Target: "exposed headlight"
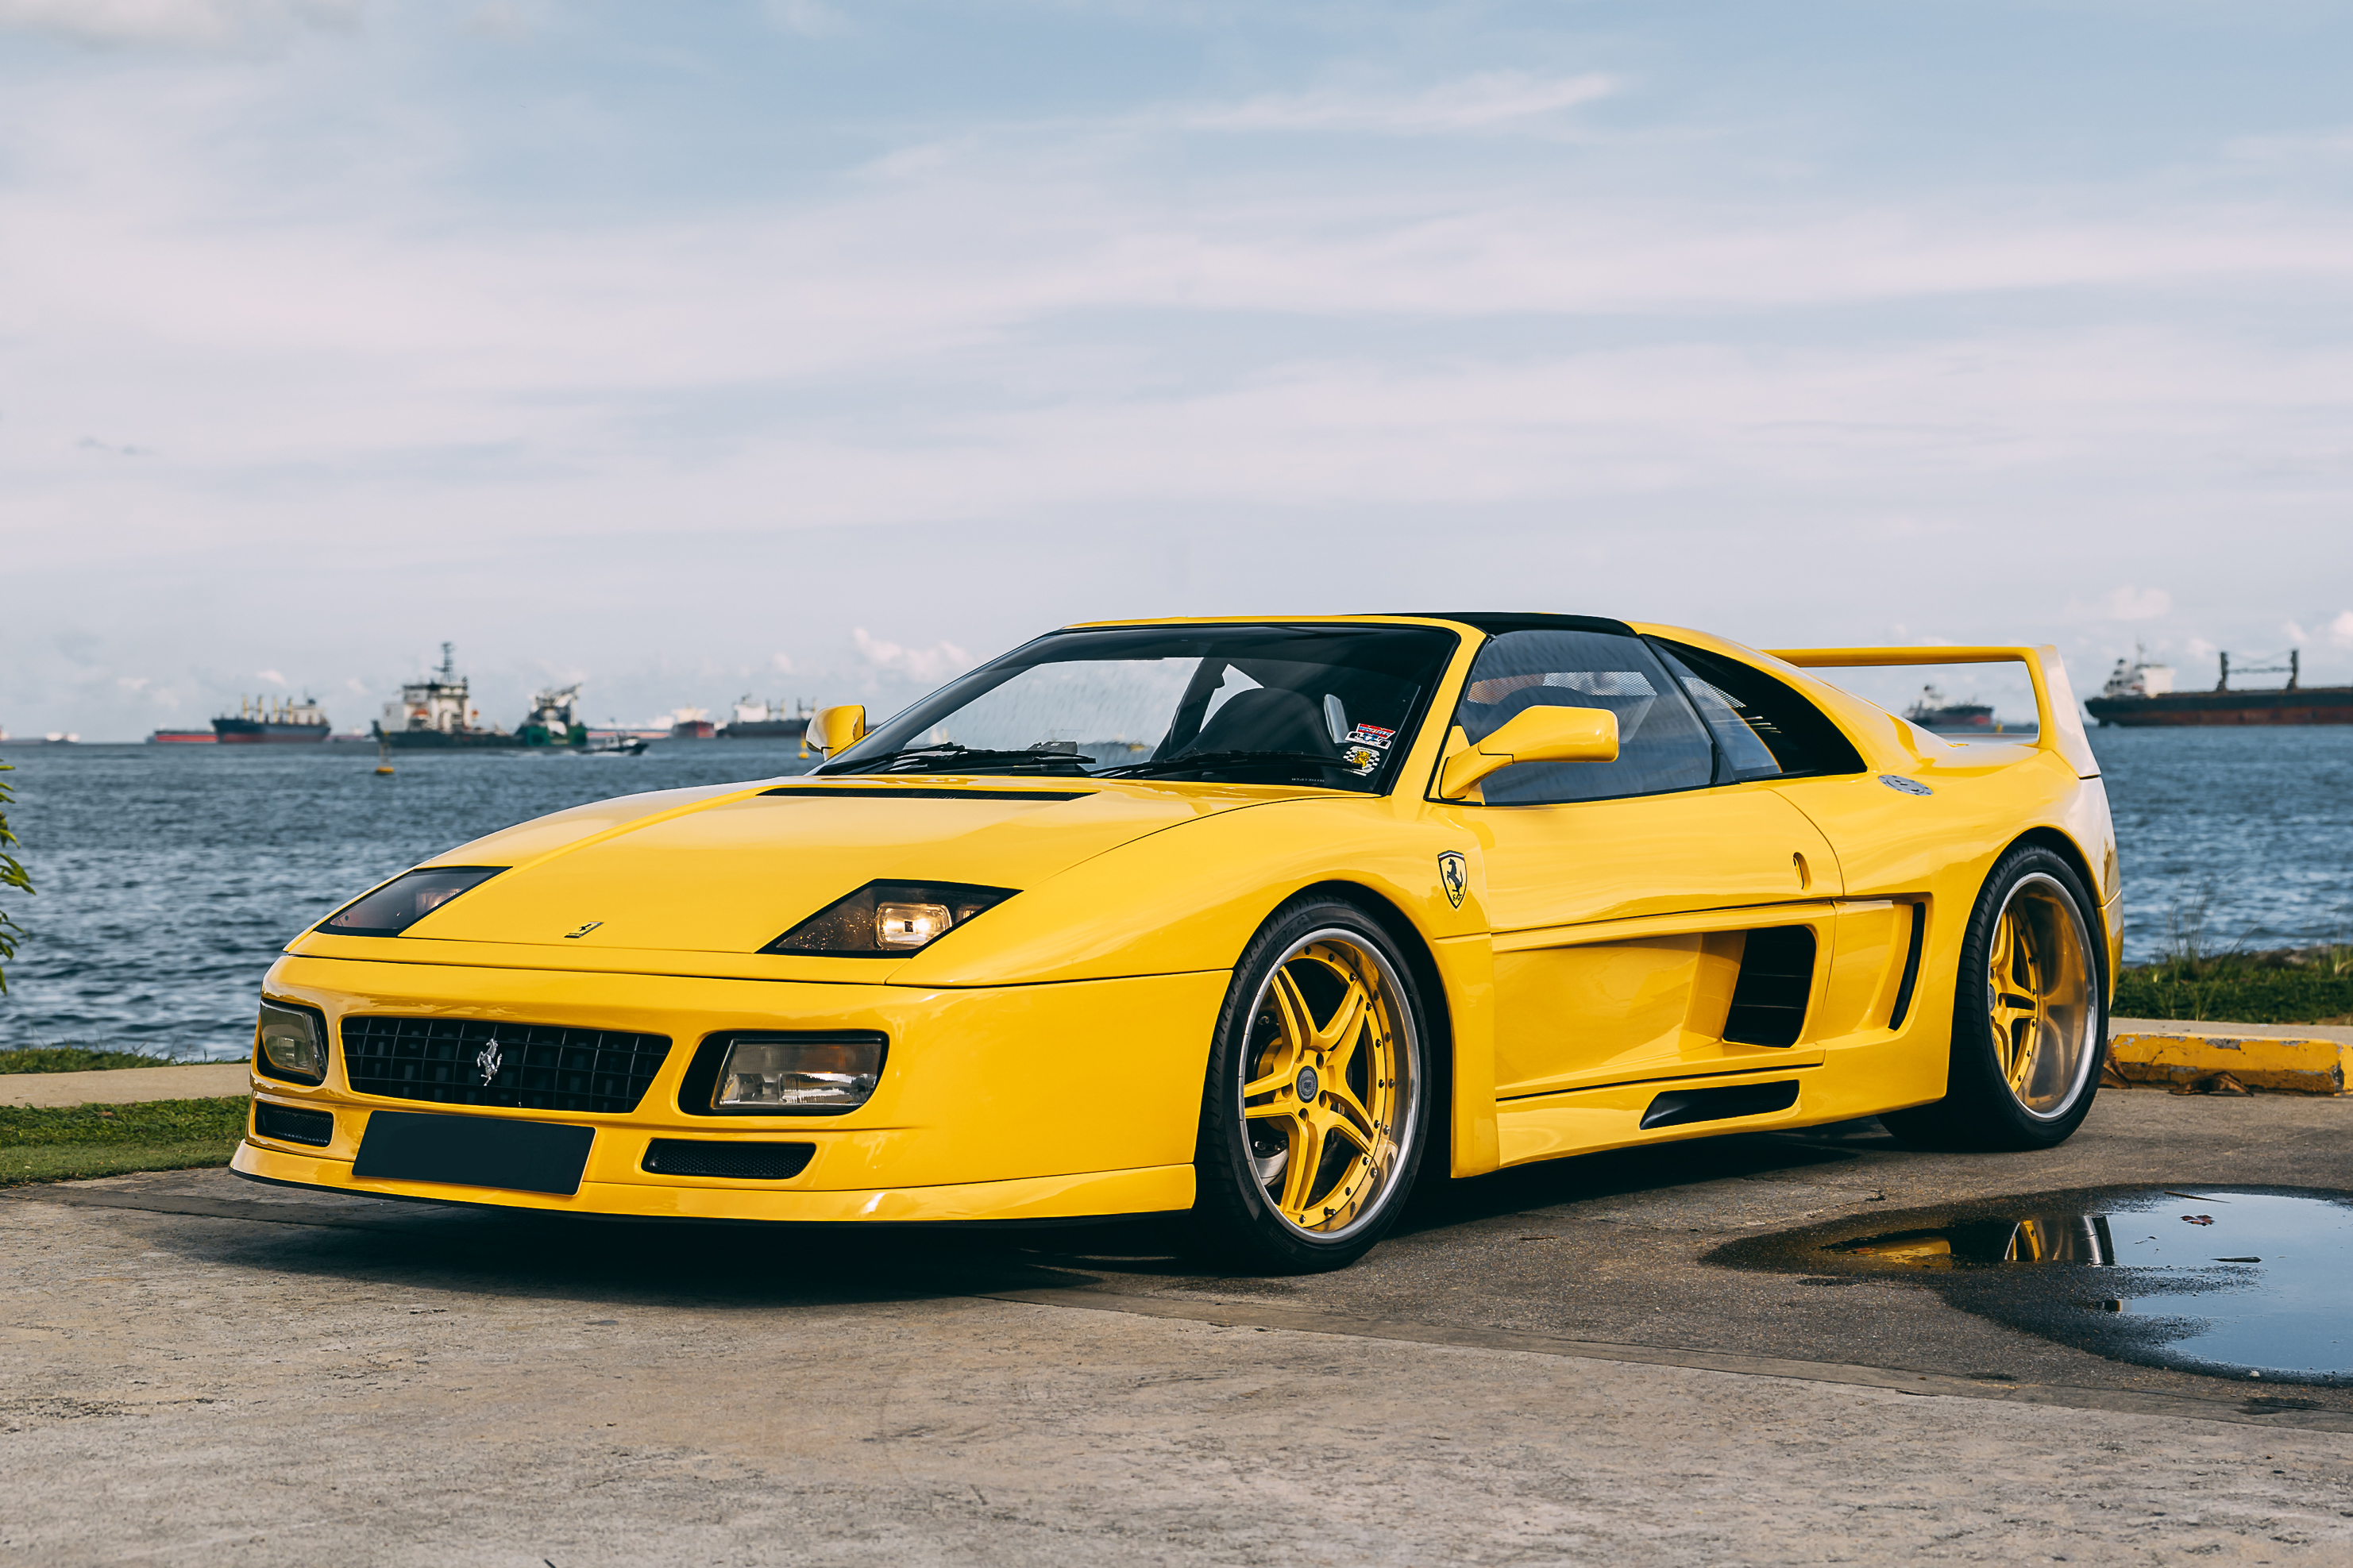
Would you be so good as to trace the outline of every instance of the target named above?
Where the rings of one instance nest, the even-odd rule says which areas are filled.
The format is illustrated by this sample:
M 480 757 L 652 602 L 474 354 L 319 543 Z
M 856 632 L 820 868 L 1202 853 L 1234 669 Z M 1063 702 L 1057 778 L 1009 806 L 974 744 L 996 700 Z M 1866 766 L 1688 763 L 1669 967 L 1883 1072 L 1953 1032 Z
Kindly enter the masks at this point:
M 841 1111 L 864 1104 L 878 1085 L 886 1046 L 881 1036 L 835 1035 L 743 1034 L 727 1040 L 709 1100 L 712 1111 Z
M 307 1010 L 265 1001 L 260 1006 L 255 1049 L 256 1068 L 264 1076 L 307 1084 L 322 1083 L 326 1072 L 327 1050 L 323 1018 Z
M 1017 889 L 941 883 L 877 882 L 867 885 L 799 923 L 762 950 L 766 952 L 851 957 L 901 956 L 914 952 L 1013 895 Z
M 438 867 L 416 869 L 394 879 L 333 913 L 314 929 L 322 934 L 396 937 L 435 909 L 500 873 L 504 868 Z

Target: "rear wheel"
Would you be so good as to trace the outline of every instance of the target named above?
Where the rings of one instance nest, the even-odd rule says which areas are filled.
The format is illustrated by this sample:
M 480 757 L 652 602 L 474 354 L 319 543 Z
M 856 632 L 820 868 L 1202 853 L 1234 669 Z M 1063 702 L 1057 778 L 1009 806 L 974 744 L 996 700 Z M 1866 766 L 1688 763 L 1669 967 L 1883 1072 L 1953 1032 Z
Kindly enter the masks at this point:
M 1280 910 L 1244 952 L 1220 1017 L 1205 1082 L 1192 1226 L 1196 1245 L 1225 1265 L 1271 1272 L 1307 1272 L 1344 1267 L 1368 1250 L 1393 1222 L 1419 1167 L 1430 1100 L 1424 1015 L 1402 952 L 1371 916 L 1351 903 L 1316 899 Z
M 1902 1139 L 1926 1146 L 1953 1149 L 2017 1150 L 2052 1147 L 2068 1138 L 2089 1112 L 2105 1046 L 2105 963 L 2093 935 L 2095 917 L 2088 893 L 2067 861 L 2047 848 L 2029 845 L 2006 854 L 1990 875 L 1964 931 L 1947 1097 L 1936 1104 L 1883 1115 L 1880 1120 Z

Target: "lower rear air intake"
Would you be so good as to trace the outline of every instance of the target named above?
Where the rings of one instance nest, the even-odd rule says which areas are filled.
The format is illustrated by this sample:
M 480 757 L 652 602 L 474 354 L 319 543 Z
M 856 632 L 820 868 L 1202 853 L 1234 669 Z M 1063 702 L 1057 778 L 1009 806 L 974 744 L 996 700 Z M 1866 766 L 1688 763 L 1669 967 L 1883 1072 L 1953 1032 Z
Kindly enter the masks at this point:
M 1794 1080 L 1670 1091 L 1656 1096 L 1639 1125 L 1643 1130 L 1766 1114 L 1789 1109 L 1799 1099 L 1799 1084 Z

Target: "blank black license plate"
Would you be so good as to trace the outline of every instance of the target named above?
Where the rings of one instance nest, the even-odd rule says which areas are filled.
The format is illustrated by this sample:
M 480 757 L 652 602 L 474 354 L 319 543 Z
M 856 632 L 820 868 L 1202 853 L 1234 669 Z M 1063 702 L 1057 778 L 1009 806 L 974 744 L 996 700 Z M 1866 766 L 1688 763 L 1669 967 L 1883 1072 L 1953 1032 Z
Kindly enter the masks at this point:
M 577 1193 L 594 1136 L 593 1128 L 489 1118 L 378 1110 L 371 1114 L 353 1170 L 358 1178 L 454 1184 L 567 1195 Z

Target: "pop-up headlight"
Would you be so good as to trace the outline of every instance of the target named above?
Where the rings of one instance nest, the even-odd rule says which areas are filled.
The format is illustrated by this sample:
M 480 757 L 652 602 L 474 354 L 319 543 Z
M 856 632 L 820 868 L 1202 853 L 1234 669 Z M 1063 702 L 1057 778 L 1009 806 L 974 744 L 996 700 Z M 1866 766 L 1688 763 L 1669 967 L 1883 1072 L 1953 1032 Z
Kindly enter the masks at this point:
M 799 923 L 763 949 L 765 952 L 815 956 L 883 957 L 910 955 L 1015 894 L 1016 889 L 943 883 L 877 882 L 867 885 Z
M 327 1049 L 323 1019 L 310 1010 L 265 1002 L 260 1005 L 255 1051 L 255 1066 L 262 1076 L 311 1085 L 322 1082 L 326 1072 Z
M 433 867 L 416 869 L 394 879 L 335 912 L 314 929 L 324 935 L 396 936 L 436 909 L 500 873 L 504 868 Z

